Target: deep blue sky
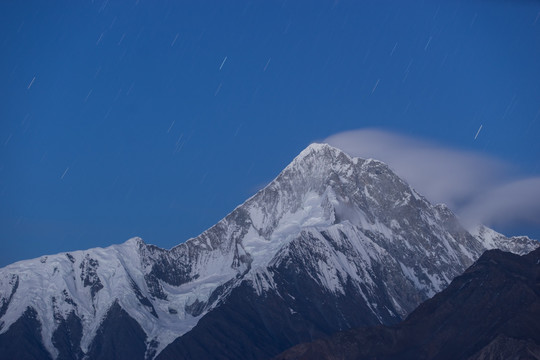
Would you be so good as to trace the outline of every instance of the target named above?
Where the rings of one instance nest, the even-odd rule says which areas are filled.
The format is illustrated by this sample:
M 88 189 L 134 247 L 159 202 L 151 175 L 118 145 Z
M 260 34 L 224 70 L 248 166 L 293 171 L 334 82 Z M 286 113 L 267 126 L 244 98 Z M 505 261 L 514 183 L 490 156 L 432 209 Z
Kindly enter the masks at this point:
M 513 164 L 526 175 L 540 174 L 540 2 L 531 0 L 289 1 L 3 1 L 0 5 L 0 265 L 45 254 L 119 243 L 138 235 L 147 242 L 169 248 L 207 229 L 274 177 L 298 153 L 310 143 L 344 130 L 376 127 L 445 144 L 452 147 L 479 151 Z M 532 227 L 520 231 L 539 237 L 540 229 Z M 479 125 L 483 130 L 474 141 Z

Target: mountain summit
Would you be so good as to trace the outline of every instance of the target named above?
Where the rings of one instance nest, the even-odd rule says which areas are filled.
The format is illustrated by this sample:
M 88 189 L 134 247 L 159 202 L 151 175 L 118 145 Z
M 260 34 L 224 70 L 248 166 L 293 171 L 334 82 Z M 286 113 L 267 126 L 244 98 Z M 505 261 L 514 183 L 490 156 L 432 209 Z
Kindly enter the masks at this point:
M 312 144 L 298 155 L 271 183 L 202 234 L 169 250 L 146 244 L 137 237 L 119 245 L 48 256 L 12 264 L 0 270 L 0 353 L 19 358 L 35 356 L 60 359 L 105 358 L 129 359 L 268 358 L 298 343 L 308 341 L 336 331 L 364 325 L 397 323 L 423 301 L 443 289 L 477 259 L 486 249 L 501 248 L 523 254 L 537 247 L 538 243 L 527 238 L 507 238 L 482 226 L 473 234 L 466 231 L 448 208 L 441 205 L 433 206 L 393 172 L 387 165 L 377 160 L 354 158 L 327 144 Z

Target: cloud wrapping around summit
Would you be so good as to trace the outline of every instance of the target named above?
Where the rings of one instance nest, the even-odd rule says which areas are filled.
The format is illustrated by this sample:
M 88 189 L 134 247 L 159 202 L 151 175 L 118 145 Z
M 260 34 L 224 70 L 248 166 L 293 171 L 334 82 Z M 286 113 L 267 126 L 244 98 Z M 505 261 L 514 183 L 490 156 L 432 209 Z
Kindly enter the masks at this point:
M 480 223 L 492 226 L 533 225 L 540 225 L 540 177 L 515 177 L 513 167 L 509 164 L 476 152 L 459 150 L 424 140 L 376 129 L 365 129 L 344 132 L 329 136 L 324 142 L 341 149 L 352 156 L 377 159 L 386 163 L 400 176 L 407 180 L 410 185 L 434 203 L 445 203 L 458 214 L 467 227 Z

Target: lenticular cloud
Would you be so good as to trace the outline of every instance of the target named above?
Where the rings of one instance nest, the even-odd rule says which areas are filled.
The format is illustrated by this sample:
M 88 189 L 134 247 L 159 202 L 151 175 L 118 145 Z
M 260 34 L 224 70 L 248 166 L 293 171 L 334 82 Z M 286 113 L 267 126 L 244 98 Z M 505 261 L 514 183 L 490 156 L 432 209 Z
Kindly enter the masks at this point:
M 388 164 L 397 174 L 405 179 L 416 189 L 434 203 L 445 203 L 457 213 L 466 225 L 473 225 L 479 223 L 503 226 L 515 224 L 539 225 L 540 221 L 540 177 L 516 178 L 510 165 L 488 156 L 476 152 L 459 150 L 424 140 L 376 129 L 365 129 L 339 133 L 325 139 L 326 143 L 337 147 L 353 156 L 378 159 Z

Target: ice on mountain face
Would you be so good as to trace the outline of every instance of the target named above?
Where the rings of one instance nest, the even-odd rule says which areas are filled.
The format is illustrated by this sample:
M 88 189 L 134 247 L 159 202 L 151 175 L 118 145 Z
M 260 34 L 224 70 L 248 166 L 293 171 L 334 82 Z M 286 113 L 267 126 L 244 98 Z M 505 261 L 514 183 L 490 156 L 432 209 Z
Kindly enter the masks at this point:
M 315 230 L 335 228 L 334 224 L 341 224 L 346 227 L 351 227 L 378 247 L 378 251 L 364 258 L 362 264 L 380 263 L 381 259 L 402 259 L 401 263 L 392 265 L 400 274 L 394 273 L 394 277 L 406 278 L 413 287 L 427 298 L 446 287 L 452 279 L 473 262 L 487 247 L 464 229 L 446 206 L 433 206 L 392 172 L 384 163 L 374 160 L 354 159 L 327 145 L 316 144 L 309 147 L 301 153 L 269 187 L 273 191 L 277 189 L 283 190 L 273 201 L 282 209 L 287 209 L 285 218 L 292 219 L 314 208 L 307 203 L 298 209 L 288 203 L 303 204 L 302 199 L 312 197 L 314 193 L 322 198 L 324 193 L 332 193 L 331 200 L 325 203 L 329 206 L 325 209 L 329 223 L 319 227 L 315 226 Z M 336 244 L 327 245 L 324 255 L 318 259 L 312 273 L 321 275 L 318 283 L 332 291 L 341 291 L 344 279 L 352 279 L 360 284 L 366 283 L 371 276 L 355 277 L 353 270 L 363 267 L 355 262 L 357 254 L 348 258 L 342 254 L 351 254 L 350 248 L 347 252 L 335 252 Z M 285 222 L 267 221 L 272 217 L 257 209 L 254 224 L 261 224 L 265 234 L 264 224 L 273 224 L 274 238 L 298 238 L 301 231 L 310 229 L 309 221 Z M 281 248 L 273 263 L 290 256 L 289 241 L 281 241 Z M 410 304 L 396 304 L 395 311 L 404 315 L 403 309 L 413 310 Z M 357 243 L 360 235 L 353 235 L 349 241 L 353 246 Z M 308 256 L 317 248 L 312 240 Z M 279 233 L 287 233 L 286 237 L 279 237 Z M 319 219 L 318 215 L 310 214 L 315 219 Z M 264 200 L 262 204 L 273 203 Z M 321 209 L 323 201 L 317 204 Z M 333 240 L 340 237 L 333 235 Z
M 61 254 L 15 263 L 0 270 L 0 333 L 5 332 L 29 306 L 35 309 L 42 325 L 43 343 L 52 355 L 58 354 L 51 339 L 60 318 L 66 319 L 71 312 L 81 319 L 83 329 L 82 350 L 87 350 L 110 307 L 116 302 L 142 327 L 157 354 L 168 344 L 194 327 L 200 318 L 226 300 L 232 289 L 246 280 L 261 297 L 268 291 L 279 292 L 281 284 L 276 283 L 277 270 L 295 267 L 290 271 L 303 271 L 330 297 L 357 296 L 381 322 L 387 312 L 404 316 L 423 300 L 441 290 L 479 256 L 484 250 L 497 247 L 516 252 L 525 251 L 535 244 L 525 238 L 507 238 L 484 227 L 471 234 L 463 229 L 451 211 L 443 206 L 433 206 L 380 161 L 354 158 L 326 144 L 312 144 L 297 157 L 271 183 L 202 234 L 169 250 L 146 244 L 138 237 L 119 245 Z M 297 298 L 303 294 L 286 294 Z

